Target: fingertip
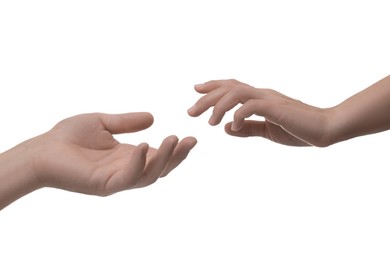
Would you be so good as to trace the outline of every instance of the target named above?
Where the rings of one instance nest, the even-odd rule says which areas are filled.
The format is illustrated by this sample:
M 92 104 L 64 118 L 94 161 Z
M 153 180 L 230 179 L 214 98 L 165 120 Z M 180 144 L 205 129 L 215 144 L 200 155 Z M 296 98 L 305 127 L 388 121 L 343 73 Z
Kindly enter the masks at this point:
M 223 118 L 223 115 L 217 114 L 218 113 L 213 113 L 208 122 L 209 122 L 210 125 L 214 126 L 219 124 L 219 122 L 220 124 Z
M 138 118 L 144 122 L 144 128 L 147 128 L 154 124 L 154 116 L 149 112 L 133 112 L 128 114 L 138 114 Z
M 153 123 L 154 119 L 152 114 L 148 112 L 126 112 L 128 113 L 116 114 L 111 114 L 99 113 L 99 117 L 102 123 L 106 130 L 113 134 L 131 133 L 140 131 L 149 128 Z
M 214 116 L 211 116 L 209 120 L 208 119 L 208 123 L 212 126 L 218 125 L 217 124 L 216 120 Z
M 141 151 L 141 152 L 146 154 L 149 148 L 149 144 L 144 142 L 144 143 L 139 144 L 138 147 Z
M 242 129 L 244 123 L 244 119 L 241 118 L 237 116 L 237 111 L 233 121 L 231 125 L 231 130 L 234 132 L 236 132 Z
M 194 137 L 190 136 L 185 138 L 182 140 L 188 142 L 189 148 L 190 149 L 192 149 L 198 142 L 198 140 Z
M 210 85 L 207 83 L 203 83 L 201 84 L 196 84 L 194 87 L 195 91 L 201 94 L 204 94 L 209 92 L 213 89 L 210 89 Z
M 133 160 L 136 160 L 139 165 L 143 165 L 144 166 L 146 162 L 147 154 L 149 150 L 149 145 L 146 143 L 140 143 L 136 148 L 133 154 Z
M 204 83 L 200 83 L 202 84 L 198 84 L 194 85 L 194 89 L 197 90 L 202 89 L 204 87 Z
M 145 117 L 145 119 L 148 123 L 150 127 L 154 122 L 154 116 L 149 112 L 143 112 L 143 113 Z
M 231 126 L 231 131 L 236 132 L 238 132 L 242 127 L 242 125 L 237 124 L 239 123 L 233 122 Z
M 179 139 L 176 135 L 173 135 L 169 136 L 165 139 L 173 144 L 172 145 L 172 146 L 176 146 L 179 141 Z
M 188 137 L 194 145 L 195 146 L 198 142 L 197 138 L 191 136 L 189 137 Z
M 175 149 L 172 156 L 171 160 L 168 165 L 164 170 L 160 177 L 164 177 L 166 176 L 174 169 L 184 160 L 185 160 L 190 152 L 194 147 L 197 143 L 197 139 L 195 137 L 189 136 L 184 138 L 183 138 Z
M 196 114 L 197 108 L 195 104 L 194 106 L 193 106 L 187 110 L 188 115 L 192 116 L 196 116 Z
M 236 124 L 234 122 L 230 122 L 225 125 L 225 132 L 230 135 L 237 135 L 237 134 L 242 128 L 242 126 L 238 127 L 234 125 Z

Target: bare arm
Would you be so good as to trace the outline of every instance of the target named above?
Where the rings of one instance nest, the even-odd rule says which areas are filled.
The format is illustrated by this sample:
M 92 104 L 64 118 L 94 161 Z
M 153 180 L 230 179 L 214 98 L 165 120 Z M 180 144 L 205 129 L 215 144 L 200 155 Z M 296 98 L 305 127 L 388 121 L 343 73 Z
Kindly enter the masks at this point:
M 340 104 L 334 107 L 335 115 L 334 128 L 335 134 L 335 138 L 334 142 L 338 142 L 360 136 L 384 131 L 390 129 L 390 76 L 388 76 L 360 92 L 352 96 Z
M 196 91 L 205 95 L 198 100 L 195 105 L 188 110 L 189 115 L 198 116 L 213 106 L 213 113 L 209 121 L 211 125 L 219 124 L 226 112 L 232 109 L 238 104 L 243 105 L 235 111 L 233 121 L 226 125 L 225 129 L 228 134 L 241 137 L 260 136 L 281 144 L 296 146 L 304 146 L 311 145 L 323 147 L 352 138 L 390 129 L 390 75 L 364 90 L 352 96 L 340 104 L 330 108 L 321 108 L 309 105 L 286 96 L 274 90 L 253 87 L 235 80 L 221 80 L 211 81 L 195 86 Z M 265 120 L 246 120 L 253 115 L 261 116 Z
M 23 196 L 39 188 L 39 183 L 33 172 L 32 162 L 29 158 L 33 157 L 30 151 L 25 145 L 21 144 L 1 154 L 0 155 L 0 210 L 5 207 L 9 204 Z
M 149 147 L 145 142 L 137 146 L 121 143 L 114 139 L 113 134 L 129 133 L 149 128 L 153 122 L 153 117 L 148 113 L 132 113 L 112 115 L 97 113 L 79 115 L 63 120 L 48 132 L 24 142 L 0 155 L 0 210 L 21 197 L 37 189 L 44 187 L 53 187 L 70 191 L 94 195 L 106 196 L 124 190 L 144 187 L 153 183 L 159 178 L 165 176 L 182 162 L 196 143 L 196 139 L 192 137 L 187 137 L 180 141 L 176 136 L 168 136 L 162 143 L 158 149 Z

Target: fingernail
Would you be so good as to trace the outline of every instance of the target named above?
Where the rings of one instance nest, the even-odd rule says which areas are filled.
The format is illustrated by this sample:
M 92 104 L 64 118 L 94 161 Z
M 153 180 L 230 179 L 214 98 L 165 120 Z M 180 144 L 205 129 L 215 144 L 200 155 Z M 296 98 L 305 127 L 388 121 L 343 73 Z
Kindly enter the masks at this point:
M 231 126 L 231 130 L 234 131 L 239 131 L 240 129 L 238 125 L 234 122 L 233 122 Z
M 193 87 L 197 88 L 203 86 L 205 84 L 201 83 L 203 84 L 197 84 Z
M 195 112 L 196 108 L 195 104 L 194 106 L 193 106 L 187 110 L 188 113 L 192 113 Z

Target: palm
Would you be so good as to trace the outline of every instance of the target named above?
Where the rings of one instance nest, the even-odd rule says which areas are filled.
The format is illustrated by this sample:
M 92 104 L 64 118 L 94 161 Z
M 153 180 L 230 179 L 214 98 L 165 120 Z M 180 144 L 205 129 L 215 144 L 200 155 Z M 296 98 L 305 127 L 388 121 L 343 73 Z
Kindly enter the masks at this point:
M 109 120 L 102 120 L 102 114 L 86 114 L 67 119 L 58 124 L 46 134 L 49 138 L 45 167 L 41 170 L 48 181 L 48 185 L 74 191 L 90 194 L 101 194 L 105 195 L 129 188 L 148 186 L 164 173 L 164 169 L 168 167 L 169 171 L 176 167 L 182 160 L 173 157 L 175 138 L 171 137 L 166 139 L 159 150 L 149 147 L 145 144 L 138 146 L 120 143 L 113 137 L 112 133 L 120 133 L 130 131 L 137 131 L 151 125 L 151 120 L 140 117 L 126 123 Z M 195 143 L 193 138 L 187 138 L 178 145 L 176 154 L 188 153 Z

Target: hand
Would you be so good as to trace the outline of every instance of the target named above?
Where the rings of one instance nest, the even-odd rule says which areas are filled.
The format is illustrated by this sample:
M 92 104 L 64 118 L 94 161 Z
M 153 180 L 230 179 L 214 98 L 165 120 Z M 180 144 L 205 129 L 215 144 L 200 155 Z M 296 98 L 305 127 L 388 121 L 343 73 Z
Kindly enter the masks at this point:
M 188 110 L 190 116 L 199 116 L 210 108 L 214 107 L 212 115 L 209 121 L 210 125 L 216 125 L 220 123 L 226 112 L 232 109 L 239 104 L 243 105 L 235 111 L 233 122 L 226 124 L 225 130 L 228 134 L 241 137 L 260 136 L 281 144 L 295 146 L 305 146 L 309 145 L 320 146 L 326 146 L 330 145 L 332 136 L 331 127 L 331 117 L 332 113 L 331 109 L 322 109 L 308 105 L 288 97 L 271 89 L 263 89 L 255 88 L 235 80 L 217 80 L 194 86 L 195 90 L 200 93 L 205 95 L 198 100 L 195 105 Z M 256 115 L 264 117 L 264 121 L 247 120 L 251 115 Z
M 94 113 L 92 114 L 84 114 L 65 119 L 59 123 L 50 131 L 27 142 L 34 152 L 33 168 L 40 185 L 58 188 L 81 193 L 97 195 L 108 195 L 123 190 L 144 187 L 153 183 L 160 177 L 164 177 L 182 162 L 196 143 L 196 139 L 192 137 L 185 138 L 179 142 L 176 136 L 167 137 L 158 149 L 150 148 L 145 142 L 137 146 L 120 143 L 114 139 L 113 134 L 130 133 L 145 129 L 152 125 L 153 121 L 152 115 L 148 113 L 131 113 L 114 115 Z

